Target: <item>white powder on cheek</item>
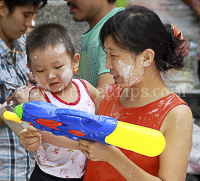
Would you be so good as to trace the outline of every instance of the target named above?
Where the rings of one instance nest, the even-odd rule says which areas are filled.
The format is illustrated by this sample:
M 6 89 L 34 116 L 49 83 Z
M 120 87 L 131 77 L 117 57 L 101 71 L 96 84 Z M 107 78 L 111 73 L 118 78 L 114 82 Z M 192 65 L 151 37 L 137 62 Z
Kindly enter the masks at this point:
M 119 72 L 120 76 L 121 76 L 125 79 L 129 79 L 130 70 L 131 70 L 135 67 L 131 65 L 128 65 L 122 62 L 122 60 L 120 60 L 118 61 L 119 65 L 118 68 L 120 71 Z
M 140 62 L 140 66 L 139 64 L 138 66 L 136 62 L 136 68 L 133 64 L 133 62 L 131 58 L 129 56 L 130 62 L 131 63 L 127 64 L 123 63 L 122 60 L 119 60 L 118 63 L 118 69 L 120 76 L 122 76 L 124 80 L 125 86 L 130 86 L 141 81 L 142 79 L 143 73 L 144 75 L 144 70 L 142 69 L 142 65 Z
M 61 79 L 62 77 L 63 82 L 67 85 L 69 84 L 73 77 L 73 73 L 71 69 L 70 68 L 66 68 L 63 73 Z
M 134 83 L 132 79 L 133 79 L 133 75 L 132 73 L 134 69 L 134 65 L 133 67 L 132 62 L 129 62 L 132 64 L 129 64 L 129 65 L 122 62 L 122 60 L 119 60 L 118 63 L 119 63 L 118 68 L 120 76 L 122 76 L 124 80 L 125 85 L 131 85 L 129 84 Z

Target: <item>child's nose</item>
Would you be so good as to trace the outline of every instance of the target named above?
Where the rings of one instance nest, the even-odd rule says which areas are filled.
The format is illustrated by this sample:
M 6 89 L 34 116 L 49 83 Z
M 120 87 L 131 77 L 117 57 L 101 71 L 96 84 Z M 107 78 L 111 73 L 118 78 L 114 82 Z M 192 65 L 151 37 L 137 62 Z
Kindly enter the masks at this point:
M 49 73 L 47 78 L 49 79 L 54 78 L 57 76 L 51 72 L 52 73 Z

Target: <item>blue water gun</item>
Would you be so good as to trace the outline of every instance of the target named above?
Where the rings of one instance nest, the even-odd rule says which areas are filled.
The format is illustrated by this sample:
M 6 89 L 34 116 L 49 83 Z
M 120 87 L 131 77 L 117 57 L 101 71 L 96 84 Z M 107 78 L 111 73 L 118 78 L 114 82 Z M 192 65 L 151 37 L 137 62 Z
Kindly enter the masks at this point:
M 49 103 L 41 101 L 33 101 L 22 104 L 15 107 L 14 113 L 8 111 L 4 112 L 4 119 L 11 120 L 20 123 L 23 121 L 30 122 L 34 127 L 39 129 L 43 131 L 47 131 L 51 132 L 55 135 L 60 136 L 64 136 L 77 142 L 78 138 L 90 140 L 100 142 L 105 144 L 109 144 L 151 157 L 161 154 L 165 147 L 166 142 L 164 137 L 162 133 L 154 129 L 144 127 L 128 123 L 122 122 L 108 116 L 98 115 L 91 114 L 83 111 L 71 109 L 61 108 Z

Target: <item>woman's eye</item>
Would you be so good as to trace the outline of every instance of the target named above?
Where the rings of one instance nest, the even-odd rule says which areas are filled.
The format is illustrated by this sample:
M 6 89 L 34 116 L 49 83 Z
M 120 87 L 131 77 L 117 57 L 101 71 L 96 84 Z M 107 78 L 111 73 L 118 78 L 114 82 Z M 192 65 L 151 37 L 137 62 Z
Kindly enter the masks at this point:
M 62 66 L 55 67 L 55 69 L 58 69 L 62 67 L 64 65 L 60 65 Z

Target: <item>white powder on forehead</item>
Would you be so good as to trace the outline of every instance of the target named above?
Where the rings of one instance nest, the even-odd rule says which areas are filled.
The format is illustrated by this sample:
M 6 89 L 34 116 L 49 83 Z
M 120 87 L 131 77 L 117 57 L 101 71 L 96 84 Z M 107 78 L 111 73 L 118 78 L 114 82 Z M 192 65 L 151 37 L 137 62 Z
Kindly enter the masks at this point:
M 69 84 L 73 77 L 73 73 L 71 69 L 70 68 L 66 68 L 62 74 L 62 77 L 61 77 L 64 83 L 67 85 Z
M 65 47 L 64 44 L 59 44 L 54 47 L 54 52 L 58 53 L 59 54 L 65 53 L 66 49 L 65 51 Z

